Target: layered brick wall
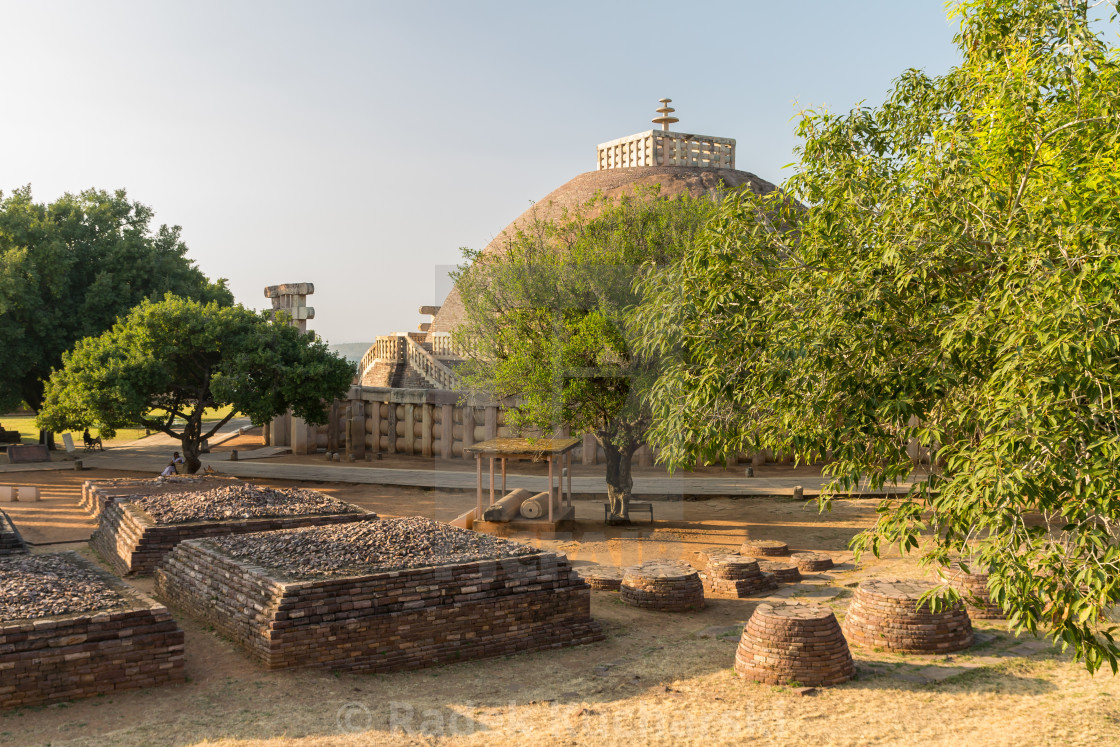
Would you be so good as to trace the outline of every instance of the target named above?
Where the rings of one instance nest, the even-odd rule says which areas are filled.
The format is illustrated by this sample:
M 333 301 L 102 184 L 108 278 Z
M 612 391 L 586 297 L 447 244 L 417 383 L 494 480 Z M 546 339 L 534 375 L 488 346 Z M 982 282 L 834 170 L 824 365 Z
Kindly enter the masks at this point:
M 604 639 L 600 627 L 590 616 L 590 588 L 572 570 L 566 558 L 546 552 L 515 558 L 290 583 L 270 576 L 265 569 L 230 558 L 199 540 L 179 544 L 156 574 L 156 594 L 167 603 L 212 624 L 269 668 L 314 667 L 343 670 L 397 671 L 531 650 L 575 645 Z
M 64 701 L 124 690 L 150 687 L 184 681 L 184 635 L 164 606 L 131 589 L 107 573 L 97 571 L 112 588 L 126 600 L 125 608 L 102 612 L 61 615 L 31 620 L 6 620 L 0 623 L 0 708 L 28 706 Z M 94 567 L 73 553 L 66 553 L 74 563 Z
M 121 575 L 151 573 L 172 549 L 184 540 L 238 534 L 332 524 L 337 524 L 378 519 L 377 515 L 354 505 L 355 513 L 310 514 L 261 518 L 194 522 L 170 525 L 159 525 L 143 509 L 125 500 L 111 500 L 105 504 L 100 516 L 99 527 L 91 538 L 90 545 Z
M 28 549 L 18 531 L 5 512 L 0 511 L 0 555 L 8 555 L 20 553 L 27 553 Z

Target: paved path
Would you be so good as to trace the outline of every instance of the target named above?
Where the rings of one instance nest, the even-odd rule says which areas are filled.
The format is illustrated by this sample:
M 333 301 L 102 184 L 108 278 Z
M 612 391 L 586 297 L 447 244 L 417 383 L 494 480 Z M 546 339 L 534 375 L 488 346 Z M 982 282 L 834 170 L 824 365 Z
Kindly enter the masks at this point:
M 202 463 L 222 473 L 244 478 L 297 480 L 420 487 L 457 490 L 475 490 L 477 479 L 473 470 L 442 469 L 439 461 L 431 460 L 426 468 L 405 469 L 358 466 L 348 463 L 297 464 L 262 459 L 232 462 L 227 454 L 202 455 Z M 746 496 L 793 495 L 795 487 L 802 486 L 806 496 L 816 496 L 828 480 L 819 476 L 732 478 L 679 473 L 673 476 L 657 477 L 635 476 L 633 489 L 634 495 L 667 498 L 694 496 Z M 163 433 L 98 452 L 76 452 L 86 467 L 143 472 L 155 475 L 162 470 L 178 443 Z M 606 495 L 605 476 L 572 476 L 572 490 L 577 496 Z M 524 488 L 537 492 L 547 489 L 547 476 L 508 475 L 507 489 Z M 72 462 L 54 462 L 45 464 L 0 466 L 0 472 L 42 469 L 70 469 Z M 230 422 L 210 443 L 215 445 L 236 436 L 240 427 L 249 425 L 247 419 L 237 419 Z M 908 484 L 874 494 L 905 491 Z M 484 473 L 484 491 L 488 493 L 488 473 Z M 500 476 L 496 476 L 496 488 L 500 490 Z

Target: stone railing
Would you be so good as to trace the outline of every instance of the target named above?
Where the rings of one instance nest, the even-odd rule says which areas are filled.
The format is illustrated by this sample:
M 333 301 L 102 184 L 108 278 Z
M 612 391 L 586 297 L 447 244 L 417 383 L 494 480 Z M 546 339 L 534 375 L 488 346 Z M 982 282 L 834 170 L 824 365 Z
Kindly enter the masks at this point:
M 359 369 L 363 378 L 378 360 L 394 363 L 406 363 L 423 376 L 431 385 L 440 389 L 457 389 L 461 383 L 453 371 L 438 360 L 411 336 L 406 335 L 379 336 L 364 355 L 360 363 Z M 439 335 L 441 350 L 450 349 L 450 335 Z
M 404 338 L 400 336 L 379 336 L 362 357 L 359 367 L 360 374 L 364 377 L 377 360 L 394 362 L 404 360 L 405 354 L 405 345 Z
M 454 357 L 459 358 L 463 357 L 457 346 L 454 342 L 450 333 L 437 333 L 429 335 L 429 341 L 431 342 L 433 355 L 440 357 Z
M 408 365 L 418 372 L 433 385 L 441 389 L 456 390 L 460 385 L 459 379 L 451 369 L 439 361 L 423 347 L 410 337 L 403 337 L 405 354 Z
M 598 145 L 597 154 L 597 170 L 646 166 L 678 166 L 733 169 L 735 165 L 735 140 L 731 139 L 677 132 L 651 130 Z

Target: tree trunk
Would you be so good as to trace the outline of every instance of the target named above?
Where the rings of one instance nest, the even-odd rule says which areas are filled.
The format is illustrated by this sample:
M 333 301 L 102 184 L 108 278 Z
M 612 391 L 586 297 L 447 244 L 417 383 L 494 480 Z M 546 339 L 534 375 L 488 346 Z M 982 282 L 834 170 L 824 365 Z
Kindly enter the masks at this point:
M 189 438 L 185 432 L 181 438 L 182 450 L 185 471 L 189 474 L 195 474 L 201 467 L 200 455 L 201 441 L 196 438 Z
M 50 431 L 40 430 L 39 433 L 39 443 L 48 445 L 48 450 L 54 451 L 57 448 L 54 437 L 54 433 Z
M 201 405 L 185 420 L 183 431 L 180 437 L 183 451 L 184 465 L 187 474 L 195 474 L 201 467 L 201 462 L 199 456 L 201 450 L 202 438 L 200 425 L 201 413 Z
M 632 458 L 637 446 L 631 443 L 617 445 L 608 437 L 596 436 L 604 449 L 606 457 L 606 478 L 610 516 L 607 521 L 608 525 L 629 524 L 628 514 L 629 502 L 632 496 L 632 487 L 633 483 L 631 471 Z

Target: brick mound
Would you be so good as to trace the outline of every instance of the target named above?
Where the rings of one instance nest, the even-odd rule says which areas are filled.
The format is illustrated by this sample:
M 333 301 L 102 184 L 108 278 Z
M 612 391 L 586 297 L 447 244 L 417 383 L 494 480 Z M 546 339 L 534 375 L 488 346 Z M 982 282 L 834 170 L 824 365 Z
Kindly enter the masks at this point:
M 741 598 L 777 589 L 777 582 L 771 574 L 764 574 L 760 568 L 760 564 L 756 559 L 735 554 L 713 556 L 701 577 L 704 589 L 709 594 L 729 595 L 735 598 Z
M 789 549 L 787 544 L 783 542 L 775 540 L 747 540 L 740 546 L 739 554 L 750 557 L 777 557 L 789 555 Z
M 831 557 L 823 553 L 804 552 L 800 553 L 794 553 L 789 557 L 797 566 L 800 572 L 804 573 L 819 572 L 830 570 L 834 567 L 834 563 Z
M 713 557 L 739 554 L 736 549 L 722 546 L 712 546 L 699 549 L 691 554 L 690 564 L 696 569 L 702 571 L 706 569 L 710 561 Z
M 577 568 L 577 572 L 585 582 L 587 582 L 591 589 L 609 591 L 619 591 L 624 574 L 624 570 L 618 567 L 597 565 Z
M 797 683 L 806 686 L 837 685 L 855 676 L 855 667 L 846 641 L 832 611 L 823 606 L 792 603 L 780 604 L 764 604 L 758 606 L 745 627 L 736 652 L 734 669 L 740 677 L 758 682 L 775 685 Z
M 590 616 L 590 590 L 562 556 L 421 518 L 407 518 L 180 542 L 156 573 L 156 596 L 218 629 L 270 669 L 298 667 L 389 672 L 540 649 L 565 647 L 604 639 L 600 627 Z M 311 578 L 295 580 L 265 566 L 277 562 L 286 543 L 299 541 L 329 567 Z M 466 546 L 488 557 L 463 561 Z M 359 571 L 352 571 L 357 556 L 374 558 Z M 402 552 L 408 552 L 419 565 L 402 567 Z M 443 550 L 449 538 L 456 543 L 449 553 Z
M 968 648 L 973 642 L 971 622 L 963 607 L 959 605 L 935 613 L 925 606 L 918 610 L 918 600 L 925 593 L 937 587 L 934 583 L 918 580 L 870 579 L 862 582 L 856 591 L 843 623 L 843 630 L 850 643 L 870 647 L 880 647 L 896 653 L 947 653 Z
M 85 481 L 82 486 L 82 492 L 79 506 L 97 519 L 106 506 L 121 498 L 158 495 L 169 493 L 201 492 L 227 486 L 244 485 L 244 481 L 226 476 L 201 474 L 203 475 L 177 475 L 166 477 L 144 478 L 120 478 Z
M 376 520 L 377 515 L 357 506 L 308 490 L 261 488 L 242 483 L 232 484 L 226 482 L 220 487 L 183 493 L 131 496 L 118 495 L 105 502 L 96 531 L 89 544 L 121 575 L 150 574 L 174 547 L 184 540 L 303 527 Z M 229 502 L 230 509 L 223 509 L 223 494 L 236 494 L 241 499 Z M 208 518 L 183 522 L 182 517 L 192 515 L 222 517 L 227 514 L 231 518 Z M 246 510 L 247 495 L 255 495 L 253 511 Z M 164 523 L 158 520 L 159 516 L 175 517 L 174 523 Z M 159 506 L 155 517 L 146 509 Z M 323 513 L 308 513 L 309 508 Z M 200 480 L 198 487 L 207 485 Z
M 798 566 L 792 563 L 773 561 L 759 561 L 758 564 L 760 570 L 764 573 L 771 574 L 776 582 L 783 583 L 797 583 L 803 579 Z
M 958 562 L 954 562 L 949 569 L 941 570 L 941 577 L 946 584 L 960 593 L 968 610 L 969 618 L 982 619 L 1005 619 L 1005 614 L 1000 607 L 992 602 L 987 587 L 988 575 L 971 566 L 966 572 Z
M 0 556 L 28 553 L 28 549 L 17 529 L 5 512 L 0 511 Z
M 698 574 L 686 564 L 672 561 L 650 561 L 643 564 L 626 569 L 620 588 L 621 600 L 633 606 L 662 611 L 676 612 L 700 610 L 704 608 L 704 589 Z
M 71 552 L 0 557 L 0 702 L 0 709 L 45 704 L 131 689 L 144 688 L 184 681 L 183 635 L 167 609 Z

